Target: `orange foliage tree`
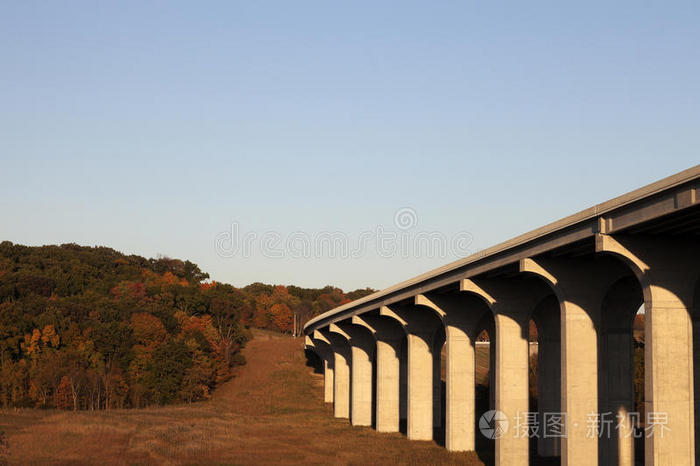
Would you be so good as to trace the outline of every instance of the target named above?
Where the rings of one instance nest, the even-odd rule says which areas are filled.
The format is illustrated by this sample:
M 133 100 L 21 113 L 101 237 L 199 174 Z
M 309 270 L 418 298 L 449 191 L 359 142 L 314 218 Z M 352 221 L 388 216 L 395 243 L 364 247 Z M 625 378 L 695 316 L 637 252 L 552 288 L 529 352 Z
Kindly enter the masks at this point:
M 282 303 L 277 303 L 272 305 L 269 312 L 271 321 L 274 325 L 276 329 L 282 332 L 287 332 L 291 330 L 292 321 L 293 319 L 292 312 L 286 304 Z

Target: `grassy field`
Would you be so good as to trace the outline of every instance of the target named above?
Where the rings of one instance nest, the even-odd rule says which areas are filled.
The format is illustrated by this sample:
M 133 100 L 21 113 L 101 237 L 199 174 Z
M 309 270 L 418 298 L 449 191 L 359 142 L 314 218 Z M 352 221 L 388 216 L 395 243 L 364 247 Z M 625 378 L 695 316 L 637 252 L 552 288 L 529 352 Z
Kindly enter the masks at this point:
M 333 419 L 330 406 L 322 402 L 322 377 L 305 364 L 301 340 L 272 334 L 258 333 L 245 350 L 248 363 L 235 378 L 217 390 L 212 400 L 195 404 L 136 410 L 116 410 L 104 412 L 63 412 L 47 410 L 0 410 L 0 430 L 4 431 L 8 449 L 0 449 L 0 463 L 19 464 L 272 464 L 288 463 L 323 464 L 483 464 L 474 453 L 450 453 L 433 442 L 410 442 L 402 434 L 380 434 L 369 428 L 351 427 L 346 420 Z
M 478 344 L 475 349 L 475 381 L 477 385 L 487 386 L 489 381 L 490 356 L 489 349 L 490 349 L 488 344 Z M 441 377 L 444 382 L 446 379 L 446 347 L 443 346 L 441 354 Z

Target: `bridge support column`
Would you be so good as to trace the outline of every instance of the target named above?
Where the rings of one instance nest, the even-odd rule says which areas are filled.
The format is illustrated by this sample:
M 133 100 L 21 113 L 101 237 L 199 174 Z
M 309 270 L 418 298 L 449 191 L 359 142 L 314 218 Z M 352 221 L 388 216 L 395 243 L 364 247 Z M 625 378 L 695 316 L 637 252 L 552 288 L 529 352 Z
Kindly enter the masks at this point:
M 350 421 L 353 426 L 370 426 L 372 422 L 372 388 L 373 384 L 372 365 L 375 344 L 374 339 L 367 328 L 349 323 L 330 324 L 330 330 L 346 339 L 351 348 L 350 395 Z
M 611 253 L 623 259 L 639 279 L 643 291 L 645 308 L 645 410 L 647 414 L 647 427 L 650 433 L 645 440 L 645 461 L 646 465 L 659 464 L 690 465 L 700 462 L 696 448 L 698 413 L 695 404 L 697 386 L 694 382 L 694 362 L 698 360 L 698 348 L 693 346 L 693 318 L 697 311 L 694 295 L 700 273 L 700 253 L 696 241 L 687 241 L 682 238 L 636 237 L 615 237 L 599 234 L 596 238 L 596 251 L 604 253 Z
M 376 316 L 355 316 L 351 318 L 353 324 L 363 326 L 370 330 L 375 338 L 376 344 L 376 385 L 375 408 L 375 420 L 376 430 L 380 432 L 399 432 L 399 419 L 400 367 L 399 362 L 401 343 L 407 337 L 402 327 L 391 318 Z
M 496 464 L 504 465 L 527 464 L 528 452 L 528 437 L 519 433 L 515 421 L 525 419 L 525 415 L 529 410 L 528 376 L 529 348 L 527 334 L 524 330 L 527 326 L 527 321 L 521 313 L 499 313 L 495 315 L 496 333 L 496 359 L 495 363 L 496 391 L 496 409 L 505 415 L 511 424 L 509 430 L 500 437 L 496 438 Z
M 496 433 L 495 440 L 495 465 L 527 465 L 529 461 L 529 439 L 527 433 L 527 414 L 529 410 L 529 345 L 528 338 L 530 317 L 537 303 L 550 292 L 543 284 L 527 280 L 497 279 L 472 280 L 468 279 L 461 282 L 460 287 L 462 291 L 474 293 L 489 303 L 494 314 L 495 326 L 495 340 L 490 343 L 495 345 L 495 409 L 506 418 L 505 422 L 495 422 Z
M 401 347 L 399 353 L 399 409 L 400 429 L 407 433 L 408 404 L 408 338 L 406 336 L 401 343 Z
M 537 402 L 538 408 L 539 434 L 537 438 L 537 455 L 544 457 L 553 457 L 561 455 L 561 438 L 554 436 L 544 436 L 542 426 L 544 426 L 550 413 L 561 413 L 561 328 L 559 304 L 555 296 L 551 295 L 543 300 L 537 307 L 533 316 L 538 332 L 537 365 Z
M 334 367 L 332 358 L 324 359 L 324 403 L 333 403 L 334 399 Z
M 433 336 L 433 346 L 431 351 L 433 358 L 433 416 L 434 440 L 440 441 L 444 435 L 445 426 L 443 416 L 443 392 L 442 369 L 442 351 L 446 343 L 446 337 L 444 329 L 439 326 Z
M 438 318 L 426 310 L 419 310 L 413 306 L 406 308 L 389 308 L 383 305 L 380 309 L 380 315 L 394 318 L 403 326 L 407 334 L 408 365 L 407 384 L 407 437 L 412 440 L 433 440 L 433 339 L 436 331 L 442 324 Z
M 445 434 L 445 446 L 450 451 L 475 451 L 475 356 L 473 335 L 460 325 L 449 325 L 446 329 L 447 352 L 446 377 L 446 411 Z
M 433 383 L 432 332 L 414 330 L 408 336 L 408 376 L 407 380 L 408 404 L 407 435 L 410 440 L 433 440 Z
M 350 346 L 345 338 L 341 335 L 328 329 L 319 331 L 319 333 L 331 347 L 334 356 L 333 399 L 333 407 L 334 417 L 339 418 L 349 418 L 350 412 L 350 366 L 352 358 Z
M 314 346 L 317 353 L 323 362 L 324 386 L 324 403 L 333 403 L 334 380 L 333 375 L 334 354 L 329 344 L 325 341 L 318 331 L 315 331 L 313 337 L 306 336 L 310 340 L 312 345 Z
M 477 324 L 485 312 L 490 312 L 481 300 L 472 297 L 455 295 L 433 295 L 416 295 L 414 304 L 429 308 L 442 318 L 445 326 L 446 348 L 446 393 L 445 446 L 450 451 L 475 451 L 475 344 Z
M 596 426 L 599 413 L 598 367 L 600 314 L 603 298 L 612 285 L 628 272 L 615 261 L 599 261 L 579 259 L 543 259 L 525 259 L 520 261 L 520 271 L 537 275 L 550 285 L 557 297 L 561 311 L 561 385 L 562 413 L 566 413 L 565 435 L 562 440 L 562 465 L 588 465 L 599 458 L 599 430 Z

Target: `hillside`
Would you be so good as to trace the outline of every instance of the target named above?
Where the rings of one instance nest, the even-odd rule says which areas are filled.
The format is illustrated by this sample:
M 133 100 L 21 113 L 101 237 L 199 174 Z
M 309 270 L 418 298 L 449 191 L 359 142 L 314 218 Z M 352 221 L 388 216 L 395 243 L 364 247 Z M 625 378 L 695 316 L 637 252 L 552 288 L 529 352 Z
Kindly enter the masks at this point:
M 52 410 L 0 410 L 0 428 L 6 432 L 10 463 L 131 464 L 304 464 L 481 464 L 474 453 L 451 454 L 433 442 L 410 442 L 402 434 L 380 434 L 370 428 L 352 428 L 346 420 L 333 419 L 330 406 L 322 402 L 322 377 L 307 366 L 302 350 L 303 340 L 255 330 L 255 337 L 242 352 L 249 363 L 240 369 L 239 374 L 216 391 L 211 400 L 196 404 L 143 409 L 69 413 Z
M 243 363 L 239 352 L 248 337 L 240 323 L 240 293 L 230 286 L 202 283 L 208 276 L 193 263 L 170 258 L 152 259 L 125 255 L 108 248 L 92 248 L 73 245 L 29 247 L 3 242 L 0 246 L 0 407 L 55 407 L 63 409 L 112 409 L 206 399 L 216 386 L 230 377 L 235 367 Z
M 81 410 L 132 408 L 208 399 L 215 388 L 233 375 L 244 360 L 240 352 L 249 336 L 248 327 L 265 328 L 282 332 L 292 332 L 314 315 L 372 291 L 368 289 L 347 293 L 333 287 L 314 289 L 257 283 L 241 288 L 206 280 L 210 277 L 192 262 L 168 258 L 149 259 L 134 255 L 126 255 L 107 247 L 88 247 L 71 244 L 56 246 L 28 247 L 5 241 L 0 244 L 0 407 L 33 407 Z

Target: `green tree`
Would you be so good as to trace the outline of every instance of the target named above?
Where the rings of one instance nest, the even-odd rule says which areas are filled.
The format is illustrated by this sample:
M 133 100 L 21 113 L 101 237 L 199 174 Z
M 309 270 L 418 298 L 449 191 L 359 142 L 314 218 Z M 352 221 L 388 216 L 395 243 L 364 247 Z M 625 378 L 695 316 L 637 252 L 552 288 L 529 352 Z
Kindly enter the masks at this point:
M 176 400 L 181 389 L 181 385 L 189 368 L 192 367 L 192 358 L 189 349 L 185 343 L 177 340 L 173 340 L 160 346 L 154 351 L 152 359 L 147 366 L 143 379 L 144 386 L 151 392 L 152 400 L 159 404 L 166 404 Z

